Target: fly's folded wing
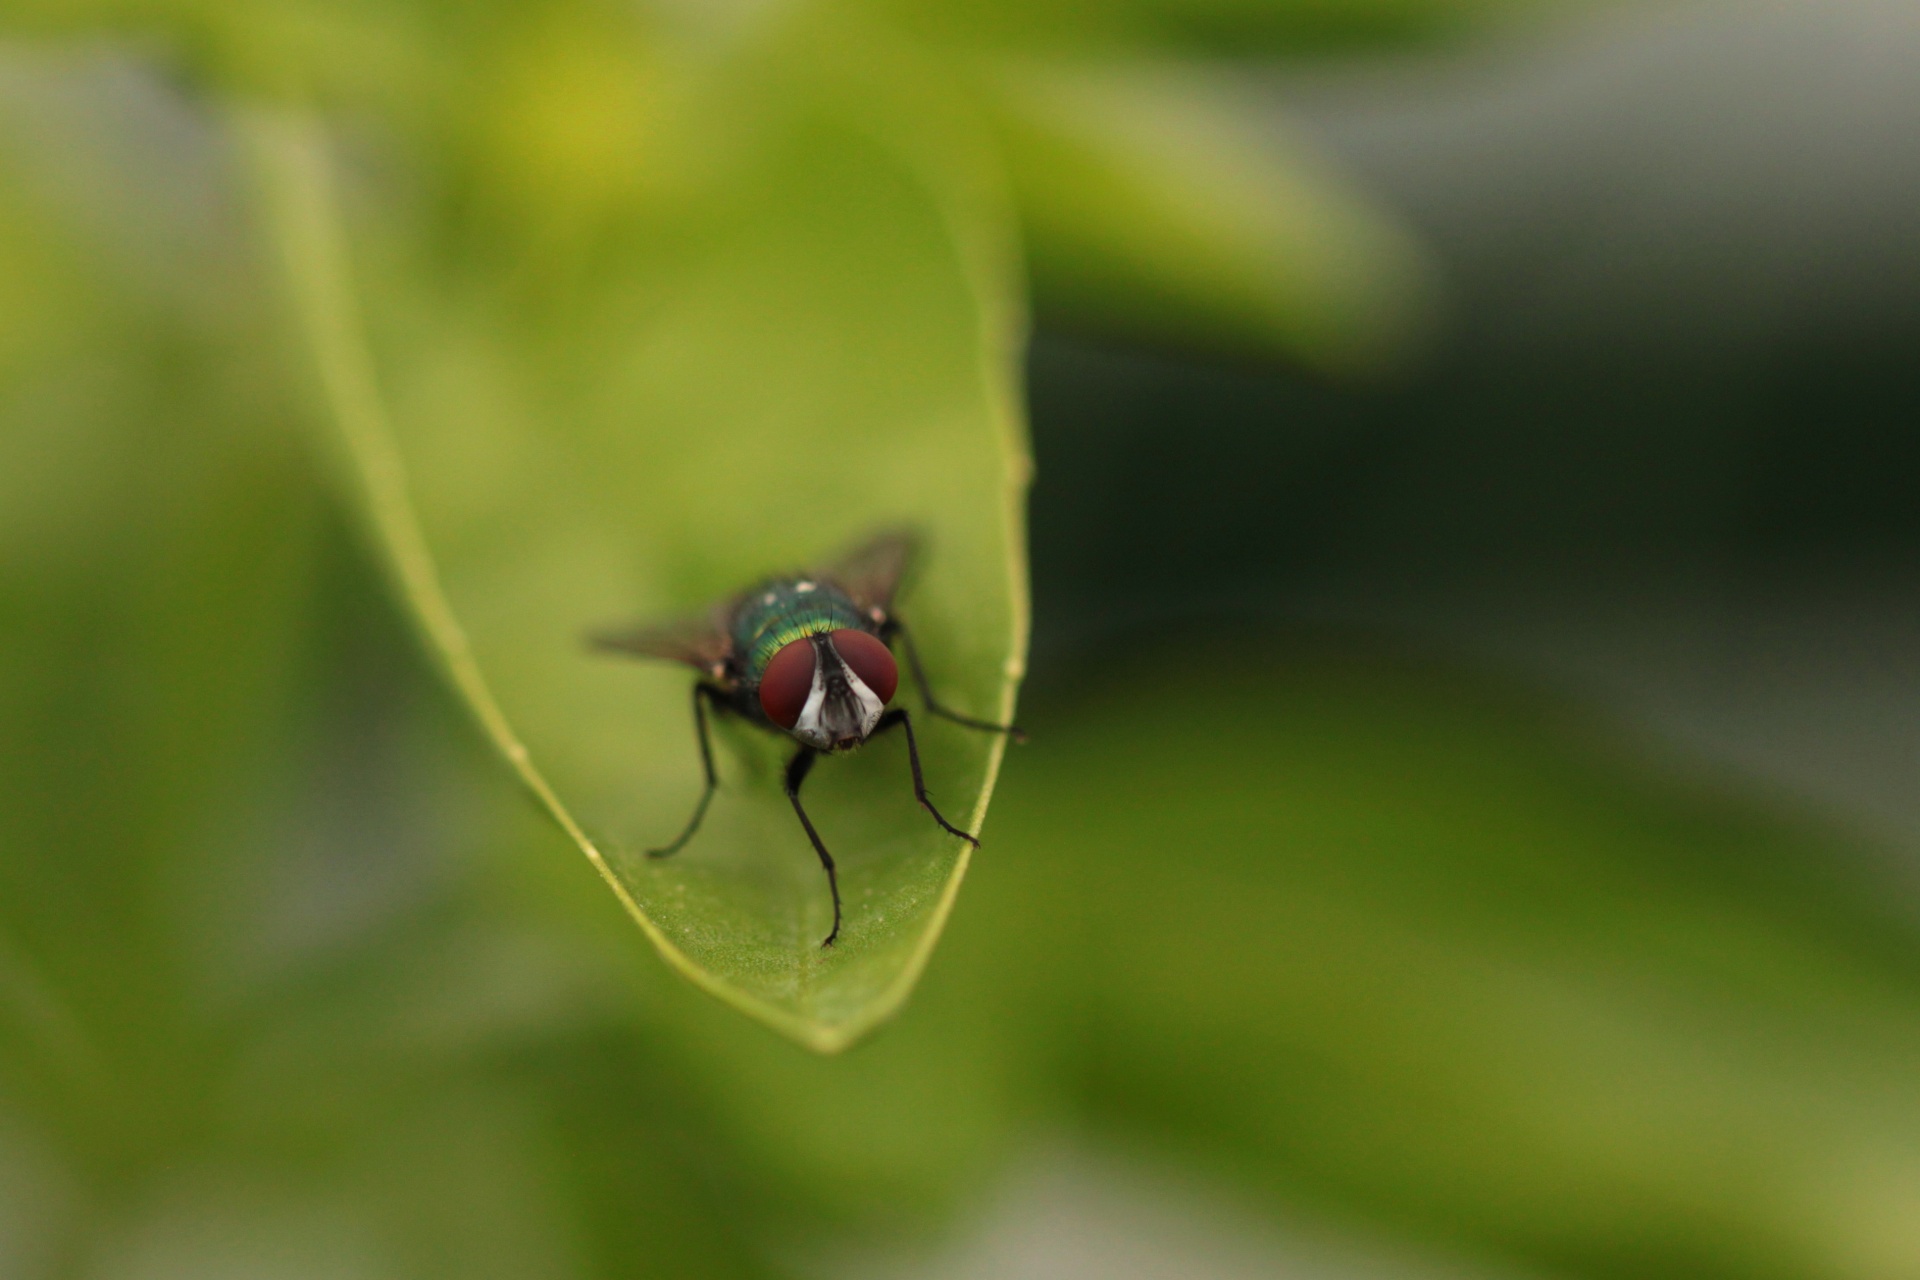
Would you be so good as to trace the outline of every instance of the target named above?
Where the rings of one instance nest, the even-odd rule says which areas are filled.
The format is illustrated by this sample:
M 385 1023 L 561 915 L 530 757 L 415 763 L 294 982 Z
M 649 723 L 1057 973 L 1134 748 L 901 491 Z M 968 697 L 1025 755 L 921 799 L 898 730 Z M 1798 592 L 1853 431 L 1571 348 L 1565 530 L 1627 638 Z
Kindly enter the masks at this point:
M 724 679 L 731 646 L 723 612 L 717 609 L 704 614 L 651 624 L 594 631 L 587 638 L 590 645 L 598 650 L 685 663 L 713 679 Z
M 818 576 L 836 585 L 863 609 L 885 615 L 891 612 L 893 599 L 920 546 L 920 537 L 912 529 L 896 528 L 879 532 L 846 553 L 838 560 L 818 571 Z

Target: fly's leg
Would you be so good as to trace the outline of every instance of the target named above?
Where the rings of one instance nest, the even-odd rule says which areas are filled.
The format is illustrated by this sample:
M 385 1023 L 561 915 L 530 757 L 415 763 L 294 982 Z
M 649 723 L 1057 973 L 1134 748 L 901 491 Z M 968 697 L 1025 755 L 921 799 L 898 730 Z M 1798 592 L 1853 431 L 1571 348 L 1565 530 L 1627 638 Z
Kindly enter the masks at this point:
M 929 713 L 977 730 L 1005 734 L 1017 742 L 1026 742 L 1027 734 L 1015 725 L 1002 725 L 973 718 L 951 711 L 938 701 L 932 692 L 911 634 L 898 619 L 890 619 L 882 630 L 881 636 L 883 640 L 896 636 L 900 639 L 910 668 Z
M 799 790 L 811 769 L 817 754 L 812 748 L 803 746 L 789 762 L 785 772 L 785 792 L 819 858 L 828 878 L 834 911 L 832 930 L 820 945 L 824 948 L 833 944 L 840 929 L 842 913 L 835 863 L 801 804 Z
M 726 709 L 719 691 L 708 685 L 695 684 L 692 696 L 696 735 L 704 771 L 704 789 L 691 817 L 681 834 L 668 845 L 649 850 L 647 856 L 657 858 L 670 856 L 685 846 L 698 830 L 717 786 L 717 778 L 711 751 L 706 703 L 711 700 L 718 709 Z
M 908 712 L 903 708 L 896 708 L 883 714 L 870 738 L 875 737 L 897 724 L 905 730 L 914 790 L 917 801 L 932 815 L 938 825 L 949 833 L 967 841 L 976 848 L 980 845 L 976 837 L 948 822 L 932 803 L 926 791 L 917 745 Z

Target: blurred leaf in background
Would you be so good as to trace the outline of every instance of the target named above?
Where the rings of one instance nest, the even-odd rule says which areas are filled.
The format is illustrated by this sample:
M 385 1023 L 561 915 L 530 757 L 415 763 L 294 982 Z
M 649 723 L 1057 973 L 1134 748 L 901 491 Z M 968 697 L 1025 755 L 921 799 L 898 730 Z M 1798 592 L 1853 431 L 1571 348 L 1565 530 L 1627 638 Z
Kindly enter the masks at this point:
M 1416 347 L 1432 303 L 1426 263 L 1409 237 L 1300 150 L 1289 155 L 1270 130 L 1254 130 L 1229 78 L 1194 68 L 1009 66 L 999 74 L 997 101 L 1002 146 L 1019 199 L 1043 319 L 1096 332 L 1270 356 L 1278 352 L 1323 370 L 1357 376 L 1377 374 Z

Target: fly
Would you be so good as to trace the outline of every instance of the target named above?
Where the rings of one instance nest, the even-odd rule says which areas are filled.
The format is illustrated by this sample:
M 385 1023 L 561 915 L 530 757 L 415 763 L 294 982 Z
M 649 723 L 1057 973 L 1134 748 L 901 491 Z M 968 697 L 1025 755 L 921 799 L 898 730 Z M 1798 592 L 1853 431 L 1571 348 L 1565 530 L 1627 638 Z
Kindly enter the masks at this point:
M 853 749 L 897 726 L 905 733 L 915 798 L 943 830 L 978 847 L 978 839 L 947 821 L 927 795 L 911 718 L 905 707 L 891 707 L 900 672 L 890 645 L 897 640 L 929 713 L 977 730 L 1025 739 L 1021 729 L 964 716 L 945 707 L 933 695 L 910 633 L 893 609 L 893 597 L 918 544 L 910 533 L 892 530 L 871 539 L 830 567 L 816 573 L 774 577 L 694 618 L 592 636 L 591 644 L 606 651 L 687 663 L 700 674 L 692 690 L 693 714 L 705 788 L 686 826 L 670 844 L 648 851 L 649 857 L 668 857 L 683 848 L 698 831 L 718 784 L 709 737 L 709 710 L 792 736 L 799 744 L 784 771 L 784 790 L 827 875 L 834 911 L 833 926 L 821 946 L 833 945 L 841 926 L 842 910 L 834 860 L 802 805 L 799 790 L 818 757 Z

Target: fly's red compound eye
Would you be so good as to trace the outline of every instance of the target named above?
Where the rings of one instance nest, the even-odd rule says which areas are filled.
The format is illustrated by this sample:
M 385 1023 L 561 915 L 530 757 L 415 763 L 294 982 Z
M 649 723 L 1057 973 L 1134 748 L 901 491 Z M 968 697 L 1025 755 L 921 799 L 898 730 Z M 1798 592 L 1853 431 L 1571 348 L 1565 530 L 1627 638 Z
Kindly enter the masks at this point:
M 839 630 L 831 633 L 830 640 L 837 653 L 858 678 L 885 704 L 891 701 L 898 685 L 898 668 L 892 654 L 881 640 L 868 633 L 852 630 Z
M 778 651 L 765 668 L 758 691 L 762 709 L 771 722 L 785 729 L 792 729 L 797 722 L 810 694 L 815 671 L 816 657 L 811 639 L 803 638 L 789 643 Z

